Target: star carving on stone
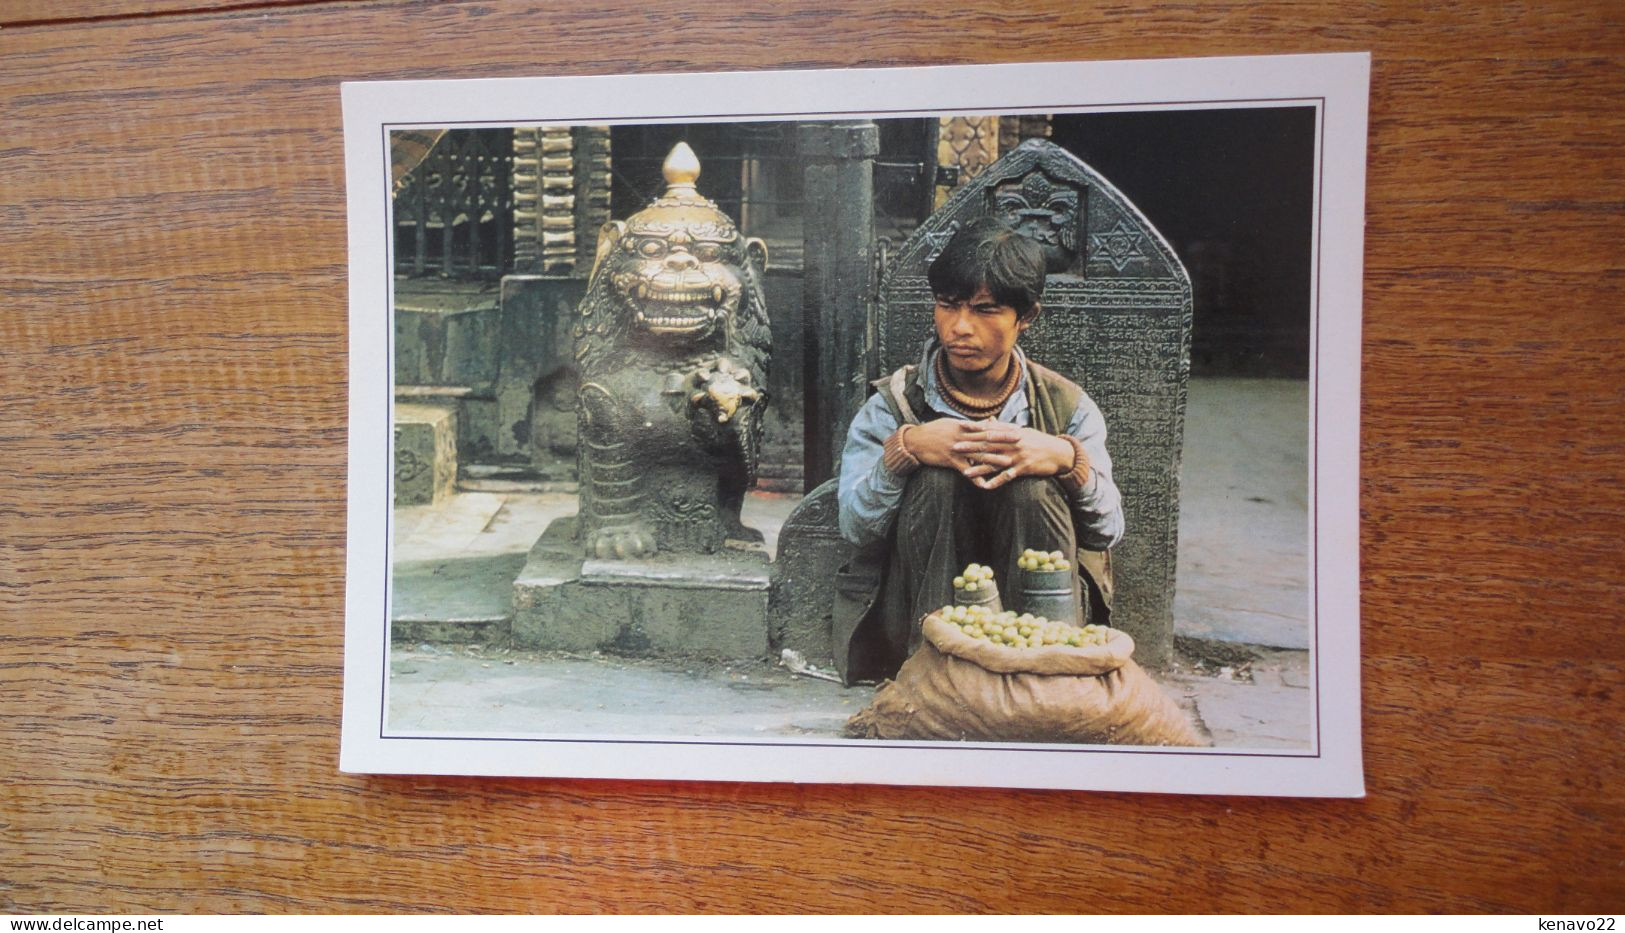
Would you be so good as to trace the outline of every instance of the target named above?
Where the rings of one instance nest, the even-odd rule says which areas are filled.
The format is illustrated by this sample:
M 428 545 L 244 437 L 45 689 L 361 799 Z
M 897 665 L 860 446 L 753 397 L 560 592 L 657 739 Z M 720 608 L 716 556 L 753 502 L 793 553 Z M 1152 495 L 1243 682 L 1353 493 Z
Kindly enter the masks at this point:
M 1104 256 L 1117 272 L 1122 272 L 1128 264 L 1137 259 L 1144 260 L 1148 258 L 1141 247 L 1144 238 L 1142 233 L 1131 226 L 1124 219 L 1119 219 L 1114 227 L 1104 232 L 1091 234 L 1090 239 L 1092 250 Z

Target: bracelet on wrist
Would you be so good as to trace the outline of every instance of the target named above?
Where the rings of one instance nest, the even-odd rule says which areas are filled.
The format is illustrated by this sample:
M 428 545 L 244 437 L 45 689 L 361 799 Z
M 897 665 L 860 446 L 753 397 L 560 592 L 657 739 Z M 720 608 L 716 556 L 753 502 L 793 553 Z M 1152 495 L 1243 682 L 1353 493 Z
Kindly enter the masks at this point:
M 884 442 L 882 461 L 887 470 L 897 475 L 907 475 L 919 468 L 922 464 L 907 447 L 905 435 L 915 425 L 903 424 Z
M 1091 477 L 1092 470 L 1088 456 L 1081 442 L 1075 437 L 1069 434 L 1059 435 L 1070 444 L 1074 451 L 1074 461 L 1070 470 L 1058 474 L 1057 478 L 1066 492 L 1075 494 L 1087 485 Z

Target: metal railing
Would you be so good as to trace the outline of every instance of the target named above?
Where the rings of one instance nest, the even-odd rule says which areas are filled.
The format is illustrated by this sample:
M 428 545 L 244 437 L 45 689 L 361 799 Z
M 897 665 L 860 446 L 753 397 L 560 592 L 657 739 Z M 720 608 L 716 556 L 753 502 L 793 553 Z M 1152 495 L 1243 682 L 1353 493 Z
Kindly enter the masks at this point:
M 449 130 L 419 166 L 410 171 L 395 196 L 395 273 L 410 276 L 436 275 L 452 279 L 497 278 L 512 268 L 512 198 L 513 132 L 508 129 Z

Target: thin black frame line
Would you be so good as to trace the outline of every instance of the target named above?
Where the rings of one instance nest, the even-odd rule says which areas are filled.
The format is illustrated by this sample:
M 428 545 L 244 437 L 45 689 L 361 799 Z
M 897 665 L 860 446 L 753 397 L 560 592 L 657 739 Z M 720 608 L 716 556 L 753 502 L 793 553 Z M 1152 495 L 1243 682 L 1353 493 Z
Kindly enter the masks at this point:
M 382 681 L 380 685 L 379 741 L 459 741 L 643 745 L 673 745 L 715 747 L 902 749 L 950 751 L 1030 752 L 1107 755 L 1169 755 L 1195 757 L 1319 760 L 1324 757 L 1320 689 L 1319 613 L 1320 607 L 1318 528 L 1318 487 L 1311 489 L 1313 529 L 1309 536 L 1316 557 L 1311 566 L 1315 589 L 1311 626 L 1315 665 L 1314 746 L 1313 754 L 1284 754 L 1265 752 L 1195 752 L 1144 746 L 1127 749 L 1026 747 L 966 745 L 935 746 L 903 745 L 857 740 L 847 743 L 804 743 L 721 741 L 696 738 L 677 739 L 581 738 L 542 737 L 386 735 L 388 666 L 393 622 L 388 617 L 393 542 L 388 532 L 392 516 L 385 516 L 385 607 Z M 1150 107 L 1198 104 L 1271 103 L 1298 101 L 1316 110 L 1316 171 L 1317 205 L 1314 218 L 1316 278 L 1312 312 L 1317 336 L 1311 354 L 1318 377 L 1321 338 L 1320 289 L 1322 268 L 1325 164 L 1324 156 L 1327 97 L 1309 97 L 1231 99 L 1214 101 L 1163 101 L 1138 104 L 1090 104 L 1087 109 L 1140 106 Z M 390 176 L 389 133 L 393 127 L 414 126 L 500 125 L 500 121 L 450 121 L 426 123 L 381 122 L 386 179 Z M 395 240 L 389 221 L 390 197 L 384 199 L 385 227 L 389 232 L 384 255 L 392 273 L 386 277 L 386 298 L 390 301 L 389 318 L 393 322 L 393 259 Z M 1310 418 L 1317 440 L 1308 453 L 1318 480 L 1319 391 Z M 767 113 L 735 115 L 679 115 L 677 119 L 705 119 L 710 116 L 783 117 L 809 117 L 807 113 Z M 829 111 L 819 115 L 836 115 L 920 112 L 912 109 Z M 393 411 L 393 339 L 385 351 L 390 375 L 389 410 Z M 932 112 L 987 112 L 986 108 L 946 107 Z M 391 426 L 386 423 L 386 435 L 392 439 L 386 449 L 393 449 Z M 594 123 L 589 117 L 565 123 Z M 1086 112 L 1073 104 L 1065 112 Z M 624 118 L 635 126 L 637 120 L 655 118 Z M 391 470 L 387 487 L 392 491 L 393 475 Z M 1265 109 L 1217 107 L 1213 109 Z
M 1119 108 L 1246 109 L 1241 107 L 1228 108 L 1220 105 L 1265 103 L 1286 104 L 1296 102 L 1300 106 L 1316 106 L 1313 101 L 1325 102 L 1325 96 L 1296 96 L 1276 98 L 1241 98 L 1197 101 L 1185 100 L 1139 102 L 1111 102 L 1096 104 L 1044 104 L 1024 105 L 1000 111 L 984 107 L 944 107 L 925 110 L 918 108 L 887 108 L 819 111 L 815 112 L 781 112 L 769 111 L 730 113 L 628 116 L 622 117 L 567 117 L 554 120 L 501 119 L 431 121 L 386 120 L 381 125 L 386 128 L 475 126 L 618 125 L 658 125 L 693 121 L 746 122 L 784 117 L 800 119 L 795 122 L 815 121 L 822 117 L 875 115 L 882 114 L 927 116 L 942 113 L 978 113 L 989 115 L 1032 113 L 1081 113 Z M 1192 106 L 1205 104 L 1213 107 Z
M 386 125 L 382 130 L 382 152 L 386 194 L 383 200 L 383 227 L 386 232 L 385 251 L 385 298 L 387 307 L 386 348 L 386 369 L 389 389 L 386 399 L 386 416 L 384 428 L 389 454 L 386 475 L 383 602 L 385 625 L 380 684 L 379 740 L 385 740 L 388 700 L 389 671 L 393 624 L 391 608 L 393 576 L 393 538 L 392 529 L 394 504 L 394 390 L 396 381 L 394 367 L 394 271 L 396 240 L 393 212 L 393 170 L 390 143 L 390 131 Z
M 555 744 L 612 745 L 663 745 L 779 748 L 878 749 L 933 751 L 1035 752 L 1072 754 L 1081 753 L 1116 755 L 1125 754 L 1211 758 L 1263 758 L 1297 760 L 1311 760 L 1323 757 L 1318 753 L 1294 753 L 1257 750 L 1247 751 L 1200 750 L 1168 746 L 1131 746 L 1119 748 L 1097 746 L 1071 747 L 1005 744 L 941 743 L 925 741 L 911 744 L 898 741 L 852 740 L 845 742 L 812 742 L 713 740 L 700 737 L 677 739 L 564 737 L 527 737 L 432 735 L 382 735 L 384 741 L 436 741 L 533 742 Z
M 1322 720 L 1319 621 L 1321 608 L 1319 522 L 1319 484 L 1320 474 L 1318 457 L 1320 441 L 1319 411 L 1321 396 L 1319 376 L 1320 348 L 1323 337 L 1321 322 L 1321 289 L 1323 278 L 1322 258 L 1324 246 L 1323 236 L 1325 164 L 1325 129 L 1327 121 L 1327 98 L 1321 97 L 1317 109 L 1316 135 L 1317 159 L 1314 231 L 1315 240 L 1313 309 L 1314 345 L 1311 349 L 1312 368 L 1311 372 L 1314 403 L 1310 418 L 1314 439 L 1309 452 L 1310 475 L 1316 479 L 1310 490 L 1311 501 L 1309 545 L 1312 553 L 1313 607 L 1311 622 L 1314 682 L 1314 730 L 1316 755 L 1322 750 L 1323 732 Z M 1356 523 L 1356 557 L 1358 561 L 1358 532 Z M 1358 459 L 1356 455 L 1356 470 L 1358 474 Z

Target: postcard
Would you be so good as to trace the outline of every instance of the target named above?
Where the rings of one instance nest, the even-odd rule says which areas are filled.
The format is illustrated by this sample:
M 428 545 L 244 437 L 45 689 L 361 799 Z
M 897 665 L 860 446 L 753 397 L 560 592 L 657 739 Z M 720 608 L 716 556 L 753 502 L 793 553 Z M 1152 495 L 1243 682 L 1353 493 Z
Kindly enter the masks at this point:
M 343 87 L 350 255 L 349 505 L 342 768 L 347 772 L 940 785 L 1323 797 L 1363 796 L 1359 675 L 1358 451 L 1361 285 L 1369 55 L 1335 54 L 1021 65 L 346 83 Z

